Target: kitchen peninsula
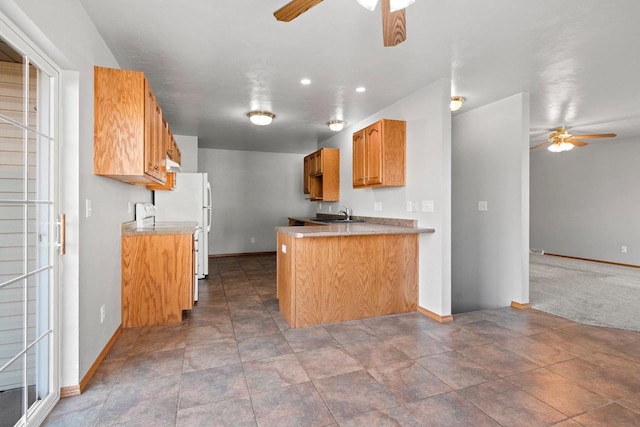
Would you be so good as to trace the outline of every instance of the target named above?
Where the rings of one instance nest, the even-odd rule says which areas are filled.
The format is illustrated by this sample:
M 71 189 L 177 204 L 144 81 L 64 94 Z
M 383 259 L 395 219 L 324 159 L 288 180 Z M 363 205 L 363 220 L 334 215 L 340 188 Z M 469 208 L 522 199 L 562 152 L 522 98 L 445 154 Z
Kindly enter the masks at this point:
M 356 222 L 323 224 L 311 218 L 290 218 L 290 223 L 302 223 L 306 226 L 277 227 L 277 294 L 280 306 L 280 311 L 292 328 L 304 327 L 334 322 L 416 311 L 418 298 L 418 239 L 420 233 L 434 233 L 434 229 L 416 227 L 416 221 L 375 218 L 362 218 L 365 222 Z

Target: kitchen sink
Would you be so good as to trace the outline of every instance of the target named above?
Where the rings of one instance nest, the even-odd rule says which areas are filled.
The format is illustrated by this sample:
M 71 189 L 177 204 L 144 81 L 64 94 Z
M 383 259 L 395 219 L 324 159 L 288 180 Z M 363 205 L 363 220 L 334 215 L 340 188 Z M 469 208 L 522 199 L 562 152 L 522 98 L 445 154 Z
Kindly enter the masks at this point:
M 328 218 L 327 218 L 315 218 L 312 220 L 317 222 L 334 223 L 359 223 L 364 222 L 363 220 L 351 219 Z

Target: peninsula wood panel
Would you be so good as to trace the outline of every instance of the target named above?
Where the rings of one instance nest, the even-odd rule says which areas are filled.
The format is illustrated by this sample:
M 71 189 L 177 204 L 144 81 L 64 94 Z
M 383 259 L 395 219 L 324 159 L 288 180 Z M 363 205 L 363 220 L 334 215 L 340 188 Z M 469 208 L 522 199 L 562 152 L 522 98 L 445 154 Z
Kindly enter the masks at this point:
M 321 237 L 295 239 L 294 246 L 287 251 L 294 250 L 288 261 L 292 267 L 292 308 L 287 309 L 294 320 L 289 322 L 292 328 L 399 313 L 416 311 L 418 294 L 418 235 L 405 235 L 376 235 Z M 278 258 L 284 255 L 279 251 Z M 280 287 L 280 275 L 277 283 Z
M 122 237 L 122 323 L 124 328 L 151 325 L 178 323 L 182 321 L 182 310 L 192 309 L 193 303 L 194 272 L 193 267 L 193 236 L 189 234 L 168 234 L 166 235 L 135 235 Z
M 278 252 L 277 261 L 277 297 L 279 301 L 279 309 L 284 318 L 290 324 L 294 324 L 295 314 L 293 300 L 293 287 L 294 283 L 293 268 L 295 256 L 295 240 L 290 236 L 280 233 L 277 234 L 277 248 Z M 287 251 L 283 253 L 283 244 Z

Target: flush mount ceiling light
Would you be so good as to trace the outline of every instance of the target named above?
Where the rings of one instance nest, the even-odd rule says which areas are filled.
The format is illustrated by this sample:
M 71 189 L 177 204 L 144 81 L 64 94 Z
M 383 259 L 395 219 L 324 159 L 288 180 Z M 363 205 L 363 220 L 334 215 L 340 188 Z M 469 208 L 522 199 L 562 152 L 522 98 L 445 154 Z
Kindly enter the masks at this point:
M 398 10 L 403 9 L 415 2 L 415 0 L 390 0 L 390 12 L 394 12 Z M 372 11 L 377 7 L 378 0 L 357 0 L 360 5 L 371 11 Z
M 275 117 L 273 113 L 265 111 L 252 111 L 246 114 L 252 123 L 259 126 L 265 126 L 270 124 Z
M 332 131 L 337 132 L 341 131 L 344 127 L 346 123 L 346 121 L 342 120 L 332 120 L 328 122 L 327 123 L 328 126 Z
M 453 96 L 452 98 L 451 96 L 450 108 L 451 112 L 456 111 L 460 109 L 465 101 L 464 97 L 457 96 Z

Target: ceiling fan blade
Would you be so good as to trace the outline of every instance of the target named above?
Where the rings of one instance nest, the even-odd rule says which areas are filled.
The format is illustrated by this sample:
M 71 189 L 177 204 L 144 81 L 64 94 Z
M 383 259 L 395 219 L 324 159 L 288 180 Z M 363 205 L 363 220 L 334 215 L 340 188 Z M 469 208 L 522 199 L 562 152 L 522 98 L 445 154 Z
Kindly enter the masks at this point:
M 549 144 L 552 141 L 548 140 L 544 142 L 535 146 L 530 148 L 530 150 L 533 150 Z
M 385 47 L 392 47 L 398 45 L 406 40 L 406 20 L 405 9 L 401 9 L 392 13 L 390 10 L 390 0 L 382 0 L 381 5 L 382 10 L 383 32 L 383 42 Z
M 573 135 L 576 137 L 583 139 L 602 138 L 612 138 L 617 136 L 617 135 L 613 133 L 608 133 L 610 134 L 601 134 L 581 135 Z
M 290 22 L 291 21 L 311 8 L 322 2 L 324 0 L 293 0 L 288 3 L 273 13 L 275 17 L 278 21 Z
M 582 147 L 588 145 L 588 143 L 575 138 L 576 137 L 565 140 L 575 146 Z

